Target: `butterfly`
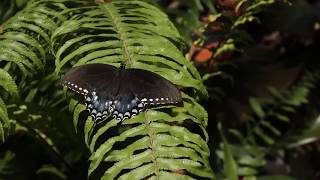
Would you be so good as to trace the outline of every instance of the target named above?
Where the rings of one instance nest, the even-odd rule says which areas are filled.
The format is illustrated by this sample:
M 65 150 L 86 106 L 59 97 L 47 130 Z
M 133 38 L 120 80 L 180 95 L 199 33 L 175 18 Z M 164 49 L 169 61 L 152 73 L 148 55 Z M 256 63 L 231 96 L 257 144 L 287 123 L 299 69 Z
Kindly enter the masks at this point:
M 158 74 L 146 70 L 138 69 L 126 69 L 124 65 L 121 65 L 119 69 L 111 65 L 97 63 L 95 64 L 89 64 L 75 67 L 68 71 L 62 79 L 61 84 L 67 87 L 73 91 L 84 96 L 86 108 L 95 120 L 102 120 L 112 115 L 116 120 L 121 121 L 128 119 L 137 115 L 144 110 L 146 106 L 156 106 L 180 103 L 182 100 L 181 94 L 178 88 L 169 81 Z

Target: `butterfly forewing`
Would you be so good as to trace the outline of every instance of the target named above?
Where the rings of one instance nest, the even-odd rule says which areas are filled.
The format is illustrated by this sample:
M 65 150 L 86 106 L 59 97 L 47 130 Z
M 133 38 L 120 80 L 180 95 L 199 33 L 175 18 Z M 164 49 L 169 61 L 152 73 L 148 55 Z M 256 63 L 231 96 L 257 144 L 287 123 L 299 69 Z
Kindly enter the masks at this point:
M 115 93 L 115 88 L 113 89 L 115 80 L 118 75 L 118 69 L 113 66 L 108 65 L 104 64 L 89 64 L 87 65 L 75 67 L 68 71 L 62 80 L 62 84 L 66 86 L 72 90 L 81 94 L 87 95 L 94 91 L 98 91 L 102 93 L 105 91 L 109 92 L 110 94 Z M 102 88 L 106 88 L 103 91 Z
M 159 75 L 155 73 L 148 71 L 140 69 L 127 69 L 123 78 L 124 79 L 123 84 L 128 88 L 142 101 L 146 104 L 155 105 L 168 104 L 172 104 L 176 103 L 181 102 L 181 96 L 180 92 L 171 82 Z M 120 94 L 125 92 L 124 88 L 121 88 L 119 95 Z M 121 82 L 121 87 L 123 86 Z

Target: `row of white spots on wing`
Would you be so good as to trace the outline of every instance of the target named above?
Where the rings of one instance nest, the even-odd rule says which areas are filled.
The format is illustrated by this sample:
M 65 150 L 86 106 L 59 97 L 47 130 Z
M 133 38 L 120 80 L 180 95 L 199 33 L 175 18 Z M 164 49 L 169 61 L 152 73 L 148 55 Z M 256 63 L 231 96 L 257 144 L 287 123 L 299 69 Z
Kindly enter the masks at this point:
M 70 82 L 64 81 L 64 84 L 68 86 L 71 90 L 83 95 L 87 95 L 89 91 L 86 89 L 81 87 L 77 87 L 79 86 Z
M 92 93 L 92 97 L 89 97 L 85 96 L 85 99 L 88 103 L 87 107 L 93 118 L 97 119 L 102 119 L 106 118 L 109 113 L 112 113 L 113 117 L 117 119 L 115 120 L 122 121 L 128 119 L 137 115 L 141 112 L 143 111 L 144 106 L 148 104 L 152 105 L 161 104 L 171 104 L 179 102 L 177 98 L 153 98 L 155 99 L 149 98 L 144 98 L 139 102 L 138 98 L 132 99 L 131 103 L 136 105 L 127 104 L 128 109 L 132 108 L 132 109 L 123 113 L 118 111 L 116 108 L 116 104 L 120 103 L 118 100 L 110 101 L 105 102 L 105 106 L 109 108 L 108 109 L 103 111 L 104 112 L 99 112 L 95 109 L 93 107 L 92 101 L 96 101 L 98 100 L 98 96 L 97 96 L 95 91 L 93 92 Z M 138 102 L 140 103 L 136 104 L 134 104 Z
M 130 111 L 134 114 L 132 115 L 136 115 L 138 113 L 137 109 L 133 109 Z
M 87 108 L 93 118 L 97 120 L 103 119 L 107 117 L 108 113 L 108 112 L 109 111 L 105 110 L 102 112 L 98 111 L 95 109 L 93 108 L 92 110 L 92 106 L 89 106 L 93 104 L 91 104 L 90 103 L 87 107 L 89 108 Z
M 151 98 L 147 99 L 148 98 L 143 98 L 141 101 L 145 104 L 155 105 L 162 104 L 162 105 L 165 104 L 172 104 L 177 103 L 179 102 L 177 98 L 171 98 L 165 97 L 167 98 L 161 97 L 163 98 L 153 98 L 155 99 Z
M 113 116 L 116 120 L 121 121 L 126 120 L 124 119 L 129 119 L 133 117 L 138 115 L 138 113 L 142 112 L 145 105 L 145 103 L 144 102 L 140 102 L 137 106 L 134 106 L 137 108 L 132 108 L 131 110 L 127 111 L 124 113 L 118 112 L 116 109 L 113 113 Z M 139 99 L 137 98 L 134 99 L 135 101 L 139 101 Z
M 144 107 L 144 103 L 139 103 L 138 106 L 138 108 L 143 108 Z
M 126 119 L 128 119 L 137 115 L 136 113 L 132 113 L 131 113 L 128 111 L 123 114 L 124 113 L 119 113 L 116 109 L 113 113 L 113 117 L 117 119 L 115 120 L 122 121 Z M 134 112 L 138 112 L 137 111 L 136 109 L 132 109 L 136 111 Z
M 119 121 L 121 121 L 123 117 L 122 113 L 119 113 L 116 109 L 113 113 L 112 117 L 113 115 L 113 119 L 114 118 Z

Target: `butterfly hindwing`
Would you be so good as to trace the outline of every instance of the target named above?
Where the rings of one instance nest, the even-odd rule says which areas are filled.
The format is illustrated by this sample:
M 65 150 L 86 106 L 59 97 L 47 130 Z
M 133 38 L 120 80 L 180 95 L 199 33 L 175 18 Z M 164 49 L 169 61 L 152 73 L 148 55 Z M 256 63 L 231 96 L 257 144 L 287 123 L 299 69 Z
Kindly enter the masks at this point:
M 122 121 L 123 120 L 128 119 L 134 116 L 138 115 L 138 113 L 142 111 L 144 107 L 144 105 L 141 101 L 141 100 L 137 98 L 134 94 L 130 93 L 131 94 L 120 94 L 116 97 L 115 104 L 115 110 L 113 113 L 113 117 L 117 119 Z

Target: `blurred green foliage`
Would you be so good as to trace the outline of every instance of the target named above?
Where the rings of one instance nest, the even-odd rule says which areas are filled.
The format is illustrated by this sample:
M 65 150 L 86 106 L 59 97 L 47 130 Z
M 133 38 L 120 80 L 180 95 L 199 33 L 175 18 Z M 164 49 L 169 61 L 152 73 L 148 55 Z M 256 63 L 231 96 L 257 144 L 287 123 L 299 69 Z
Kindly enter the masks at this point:
M 187 45 L 176 45 L 185 52 L 185 56 L 195 64 L 209 93 L 209 98 L 201 102 L 209 116 L 207 130 L 209 138 L 208 144 L 210 148 L 210 164 L 214 171 L 216 179 L 273 180 L 292 180 L 305 179 L 316 180 L 320 178 L 319 110 L 320 54 L 320 0 L 295 0 L 291 1 L 271 0 L 154 0 L 153 3 L 162 9 L 176 26 Z M 68 113 L 64 95 L 57 93 L 47 93 L 52 88 L 60 88 L 55 84 L 47 83 L 57 80 L 52 76 L 44 76 L 40 73 L 34 76 L 30 84 L 19 84 L 25 91 L 19 93 L 25 97 L 20 104 L 5 106 L 4 100 L 0 98 L 0 112 L 1 124 L 0 131 L 2 143 L 0 151 L 0 179 L 86 179 L 88 166 L 87 159 L 90 154 L 86 148 L 82 135 L 74 133 L 71 117 Z M 0 24 L 7 23 L 9 18 L 25 6 L 26 1 L 21 0 L 13 1 L 5 0 L 0 2 Z M 21 81 L 22 77 L 17 76 L 13 79 L 0 69 L 0 77 L 1 97 L 14 97 L 21 88 L 17 88 L 12 82 Z M 49 38 L 39 32 L 38 38 L 43 46 L 49 45 Z M 53 63 L 49 61 L 44 71 L 54 71 Z M 59 26 L 64 19 L 59 16 L 52 21 Z M 4 65 L 0 63 L 0 67 L 6 70 L 11 69 L 11 65 Z M 25 123 L 14 123 L 15 119 L 23 119 Z M 78 119 L 79 126 L 83 127 L 84 120 Z M 34 62 L 43 60 L 41 56 L 38 58 L 34 57 Z M 3 31 L 3 25 L 0 25 L 0 35 Z M 57 99 L 60 101 L 48 101 L 48 99 Z M 59 11 L 66 12 L 60 6 Z M 15 115 L 8 119 L 8 114 Z M 83 109 L 74 110 L 80 113 Z M 55 112 L 52 107 L 60 110 Z M 75 119 L 80 115 L 76 114 Z

